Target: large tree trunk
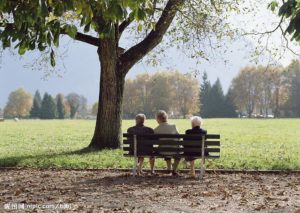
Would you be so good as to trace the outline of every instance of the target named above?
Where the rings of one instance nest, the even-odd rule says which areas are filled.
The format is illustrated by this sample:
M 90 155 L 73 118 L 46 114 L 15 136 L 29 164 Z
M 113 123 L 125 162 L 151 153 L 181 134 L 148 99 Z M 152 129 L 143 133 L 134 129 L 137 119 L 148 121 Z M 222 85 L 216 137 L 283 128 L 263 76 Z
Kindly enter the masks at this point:
M 98 51 L 101 67 L 100 87 L 99 100 L 99 105 L 98 110 L 95 130 L 93 138 L 91 142 L 90 147 L 97 149 L 112 148 L 116 148 L 120 147 L 121 141 L 121 136 L 122 132 L 121 130 L 122 108 L 123 91 L 124 87 L 125 77 L 123 73 L 120 69 L 118 65 L 117 54 L 116 46 L 114 40 L 110 39 L 102 40 Z

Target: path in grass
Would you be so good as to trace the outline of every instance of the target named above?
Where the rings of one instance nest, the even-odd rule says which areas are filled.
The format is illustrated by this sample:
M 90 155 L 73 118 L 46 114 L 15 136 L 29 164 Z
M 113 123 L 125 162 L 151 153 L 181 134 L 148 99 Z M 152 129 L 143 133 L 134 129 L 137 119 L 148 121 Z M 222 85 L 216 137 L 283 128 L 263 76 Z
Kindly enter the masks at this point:
M 178 177 L 170 177 L 165 175 L 140 177 L 134 178 L 125 173 L 104 171 L 82 171 L 21 169 L 22 170 L 0 170 L 0 212 L 4 212 L 4 208 L 10 208 L 12 204 L 25 204 L 27 212 L 33 212 L 32 205 L 39 205 L 38 212 L 62 211 L 73 212 L 116 212 L 120 213 L 143 212 L 211 212 L 300 212 L 300 179 L 299 174 L 237 174 L 233 173 L 229 174 L 208 173 L 203 181 L 189 179 L 182 174 Z M 47 205 L 48 209 L 43 209 L 43 205 Z
M 29 121 L 21 120 L 20 122 L 6 121 L 0 123 L 0 166 L 19 166 L 42 167 L 62 167 L 85 168 L 132 168 L 132 159 L 122 157 L 122 150 L 107 150 L 99 152 L 81 154 L 77 151 L 89 145 L 94 129 L 95 121 L 71 120 L 37 121 Z M 244 169 L 300 169 L 300 119 L 257 120 L 253 119 L 205 119 L 204 127 L 210 133 L 221 133 L 221 159 L 208 161 L 207 168 Z M 184 133 L 185 129 L 189 128 L 189 120 L 171 120 L 170 123 L 176 124 L 180 132 Z M 134 124 L 134 121 L 125 120 L 123 123 L 124 132 L 129 126 Z M 156 165 L 159 168 L 163 168 L 166 164 L 161 160 L 157 160 Z M 152 127 L 156 126 L 155 120 L 149 120 L 146 124 Z

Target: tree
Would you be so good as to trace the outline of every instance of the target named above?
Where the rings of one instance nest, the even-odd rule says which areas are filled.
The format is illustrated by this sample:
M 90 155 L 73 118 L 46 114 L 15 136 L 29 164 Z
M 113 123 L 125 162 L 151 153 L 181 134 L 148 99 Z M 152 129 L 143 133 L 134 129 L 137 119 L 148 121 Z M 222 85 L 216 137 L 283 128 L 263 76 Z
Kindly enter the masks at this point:
M 42 103 L 41 110 L 40 118 L 43 119 L 55 119 L 56 117 L 56 105 L 54 100 L 51 95 L 50 95 L 47 93 L 45 93 L 43 97 Z
M 51 66 L 55 66 L 55 47 L 59 46 L 60 35 L 67 35 L 71 38 L 97 47 L 97 52 L 99 57 L 101 69 L 99 103 L 95 131 L 90 146 L 98 149 L 119 147 L 121 142 L 121 114 L 125 77 L 130 69 L 161 42 L 165 34 L 172 35 L 172 45 L 176 44 L 182 46 L 183 40 L 193 57 L 203 57 L 202 44 L 196 44 L 192 42 L 219 38 L 224 34 L 231 38 L 232 32 L 228 28 L 226 12 L 237 6 L 236 1 L 202 1 L 168 0 L 163 1 L 149 0 L 127 0 L 123 1 L 105 0 L 77 1 L 73 0 L 61 1 L 56 0 L 46 1 L 9 1 L 5 0 L 0 2 L 0 37 L 3 47 L 15 46 L 21 55 L 27 51 L 37 49 L 49 53 Z M 131 33 L 131 42 L 136 34 L 145 36 L 131 47 L 126 50 L 120 47 L 120 39 L 129 25 L 133 26 L 136 33 Z M 170 25 L 175 18 L 177 13 L 176 23 Z
M 206 117 L 224 117 L 225 101 L 225 99 L 221 83 L 219 79 L 219 77 L 213 85 L 209 93 L 208 103 L 209 109 L 208 108 L 207 113 Z
M 206 72 L 205 71 L 202 77 L 202 81 L 200 87 L 200 99 L 199 97 L 200 105 L 200 115 L 204 117 L 208 117 L 209 105 L 209 100 L 211 88 L 211 84 L 209 80 Z
M 274 0 L 270 3 L 269 7 L 270 7 L 272 11 L 275 11 L 279 6 L 278 16 L 280 16 L 281 20 L 277 28 L 281 28 L 281 29 L 285 36 L 286 32 L 287 33 L 291 35 L 293 40 L 295 40 L 300 43 L 300 17 L 299 12 L 300 6 L 298 1 L 294 0 L 282 1 L 281 5 L 279 5 L 279 1 Z M 282 24 L 286 22 L 288 22 L 288 24 L 285 30 L 283 29 Z
M 8 101 L 4 109 L 4 116 L 7 117 L 17 117 L 19 118 L 26 117 L 29 115 L 32 105 L 32 95 L 21 88 L 20 88 L 15 91 L 11 92 L 9 96 Z
M 230 87 L 225 97 L 224 111 L 223 109 L 224 114 L 223 117 L 233 118 L 237 117 L 236 108 L 233 101 L 234 97 L 233 98 L 233 93 L 231 88 Z
M 78 114 L 81 118 L 85 118 L 86 117 L 88 112 L 87 100 L 82 94 L 80 97 L 80 103 L 78 109 Z
M 173 72 L 175 73 L 169 73 L 169 78 L 172 83 L 170 84 L 171 88 L 171 97 L 172 109 L 183 117 L 196 113 L 200 110 L 198 105 L 199 99 L 198 100 L 199 94 L 199 85 L 198 81 L 189 74 L 183 74 L 177 71 Z
M 288 116 L 293 117 L 300 117 L 300 63 L 298 60 L 294 60 L 288 67 L 285 74 L 286 81 L 286 85 L 288 89 L 288 99 L 285 105 L 286 111 L 288 111 Z
M 62 94 L 58 94 L 56 97 L 57 114 L 57 117 L 60 119 L 64 119 L 65 117 L 65 109 L 64 102 L 64 98 Z
M 238 109 L 240 113 L 246 111 L 248 115 L 248 117 L 251 117 L 256 105 L 258 101 L 259 94 L 259 90 L 256 72 L 256 67 L 254 66 L 249 66 L 242 68 L 237 76 L 233 79 L 231 87 L 234 98 L 234 102 Z
M 154 116 L 153 111 L 154 111 L 151 96 L 151 92 L 154 81 L 153 75 L 145 74 L 139 74 L 141 75 L 137 75 L 135 79 L 130 79 L 126 80 L 126 82 L 124 92 L 124 101 L 123 108 L 124 118 L 134 118 L 136 114 L 142 112 L 149 118 L 153 117 Z
M 65 114 L 65 118 L 70 118 L 70 113 L 71 109 L 69 104 L 67 100 L 64 100 L 64 104 Z
M 158 72 L 152 75 L 147 74 L 139 75 L 134 79 L 130 79 L 126 80 L 124 96 L 124 104 L 123 109 L 125 118 L 133 118 L 136 114 L 141 112 L 145 113 L 147 117 L 154 117 L 157 110 L 162 109 L 166 110 L 172 115 L 177 117 L 179 116 L 184 117 L 184 116 L 198 112 L 198 92 L 199 94 L 198 82 L 195 78 L 188 74 L 183 74 L 177 71 L 170 71 L 166 72 Z
M 81 100 L 81 99 L 80 95 L 79 95 L 75 93 L 70 93 L 70 94 L 66 96 L 66 99 L 70 107 L 70 118 L 73 119 L 75 118 L 76 114 L 77 113 L 80 106 Z
M 38 90 L 35 93 L 33 101 L 33 105 L 30 112 L 30 118 L 38 118 L 40 117 L 40 113 L 42 101 L 41 96 Z

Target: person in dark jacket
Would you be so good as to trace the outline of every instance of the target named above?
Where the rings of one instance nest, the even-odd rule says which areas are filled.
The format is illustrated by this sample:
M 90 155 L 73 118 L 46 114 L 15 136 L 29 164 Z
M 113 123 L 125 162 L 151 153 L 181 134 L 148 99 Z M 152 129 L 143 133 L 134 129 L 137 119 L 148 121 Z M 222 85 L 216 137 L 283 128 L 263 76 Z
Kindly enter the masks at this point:
M 203 123 L 203 121 L 201 117 L 197 116 L 193 116 L 191 119 L 191 121 L 192 129 L 190 129 L 186 130 L 185 134 L 189 134 L 206 135 L 207 133 L 207 131 L 201 128 L 201 126 Z M 191 177 L 195 177 L 196 176 L 195 171 L 195 159 L 197 158 L 191 157 L 186 157 L 185 160 L 191 163 L 191 169 L 190 173 Z M 194 153 L 190 152 L 185 152 L 185 155 L 191 155 Z M 188 148 L 194 148 L 192 147 L 188 146 L 190 147 Z M 205 154 L 207 154 L 206 152 Z
M 144 114 L 138 114 L 135 119 L 136 121 L 136 125 L 132 127 L 128 128 L 127 133 L 137 135 L 150 134 L 154 134 L 154 130 L 152 128 L 145 126 L 144 125 L 144 124 L 146 117 Z M 144 157 L 138 157 L 138 174 L 142 174 L 142 169 L 144 161 Z M 149 161 L 150 163 L 151 174 L 154 174 L 154 169 L 155 159 L 154 157 L 150 157 Z M 143 154 L 145 155 L 150 154 L 152 153 L 148 153 L 142 152 L 144 153 L 137 153 L 139 154 Z M 137 144 L 138 150 L 140 150 L 138 143 Z M 149 145 L 149 148 L 152 148 L 152 145 Z M 147 145 L 143 145 L 143 148 L 147 147 L 145 146 Z

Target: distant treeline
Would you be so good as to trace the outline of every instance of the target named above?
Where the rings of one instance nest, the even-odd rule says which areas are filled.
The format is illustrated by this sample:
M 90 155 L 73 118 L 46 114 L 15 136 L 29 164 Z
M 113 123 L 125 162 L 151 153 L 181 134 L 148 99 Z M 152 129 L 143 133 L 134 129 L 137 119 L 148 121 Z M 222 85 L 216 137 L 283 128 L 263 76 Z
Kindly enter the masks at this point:
M 242 69 L 237 76 L 233 80 L 229 92 L 229 100 L 234 103 L 238 112 L 250 117 L 266 117 L 270 115 L 277 117 L 300 117 L 300 62 L 294 59 L 288 67 L 270 66 L 248 66 Z
M 40 93 L 37 89 L 33 98 L 32 99 L 32 95 L 21 88 L 17 89 L 17 90 L 10 93 L 8 100 L 3 113 L 5 118 L 16 118 L 49 119 L 61 119 L 68 118 L 85 117 L 88 113 L 87 100 L 84 96 L 73 93 L 68 94 L 65 98 L 63 94 L 57 94 L 54 99 L 49 93 L 45 93 L 42 99 Z
M 154 118 L 155 113 L 160 109 L 166 110 L 172 118 L 182 118 L 197 114 L 207 118 L 236 117 L 241 116 L 246 117 L 300 117 L 300 61 L 294 60 L 287 68 L 276 66 L 247 66 L 241 69 L 237 76 L 233 79 L 227 93 L 224 94 L 219 78 L 213 85 L 208 79 L 205 72 L 200 82 L 193 76 L 176 71 L 158 72 L 154 74 L 145 74 L 139 75 L 134 79 L 126 79 L 123 102 L 123 118 L 132 118 L 139 113 L 144 113 L 149 118 Z M 39 91 L 36 91 L 34 97 L 23 89 L 18 89 L 10 94 L 6 105 L 3 111 L 0 108 L 0 117 L 4 114 L 4 118 L 36 118 L 45 119 L 84 118 L 95 117 L 98 110 L 98 103 L 96 103 L 89 109 L 87 105 L 87 99 L 83 96 L 75 93 L 71 93 L 66 96 L 58 93 L 54 99 L 50 94 L 45 93 L 42 99 Z
M 234 107 L 227 102 L 227 96 L 224 96 L 223 90 L 219 79 L 211 86 L 210 82 L 207 79 L 206 73 L 204 74 L 202 84 L 200 85 L 198 80 L 190 74 L 184 74 L 177 71 L 169 71 L 167 72 L 159 72 L 153 75 L 145 74 L 139 75 L 134 79 L 127 79 L 125 86 L 123 112 L 125 118 L 133 118 L 138 113 L 143 112 L 148 118 L 153 118 L 156 112 L 161 109 L 166 110 L 172 118 L 183 118 L 195 114 L 200 114 L 206 117 L 237 117 Z

